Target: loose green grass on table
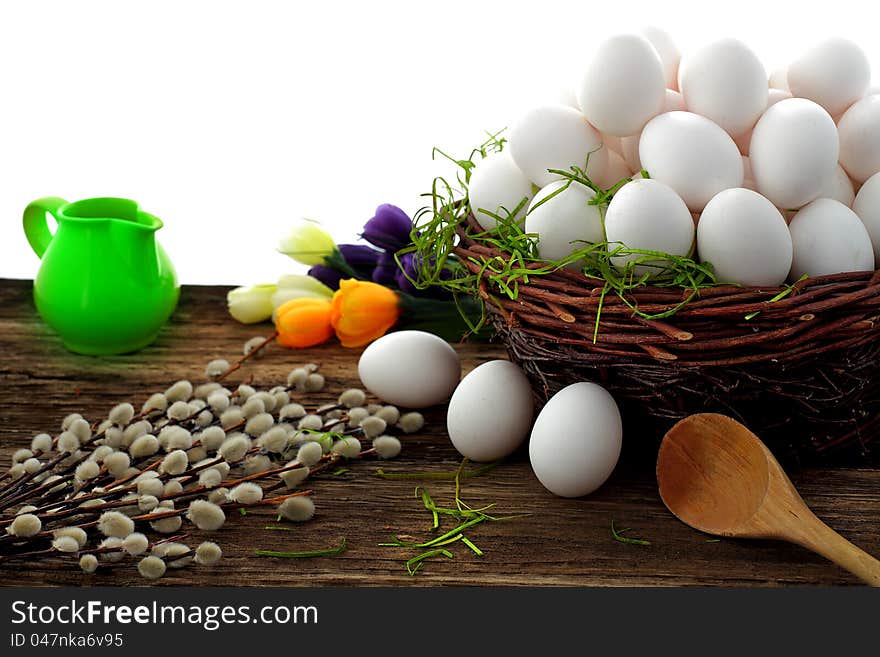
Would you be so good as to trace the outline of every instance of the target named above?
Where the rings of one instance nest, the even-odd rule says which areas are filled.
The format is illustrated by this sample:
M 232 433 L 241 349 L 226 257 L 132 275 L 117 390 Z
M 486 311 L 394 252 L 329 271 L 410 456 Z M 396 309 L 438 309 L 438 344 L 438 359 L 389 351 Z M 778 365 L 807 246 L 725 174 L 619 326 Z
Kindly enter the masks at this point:
M 461 498 L 461 480 L 469 477 L 480 476 L 499 464 L 494 463 L 469 471 L 464 470 L 468 459 L 464 459 L 456 471 L 447 473 L 386 473 L 380 470 L 376 474 L 387 479 L 418 479 L 453 480 L 455 484 L 453 506 L 447 507 L 438 505 L 427 489 L 421 486 L 415 488 L 415 495 L 422 503 L 424 509 L 430 513 L 432 518 L 431 531 L 440 532 L 442 523 L 441 517 L 450 517 L 458 523 L 443 533 L 424 541 L 405 541 L 395 535 L 388 543 L 380 543 L 379 547 L 394 548 L 402 548 L 422 551 L 405 561 L 407 572 L 412 576 L 416 575 L 424 566 L 427 560 L 439 557 L 454 559 L 456 555 L 446 547 L 460 542 L 478 557 L 482 557 L 485 553 L 464 532 L 486 521 L 493 522 L 518 518 L 528 514 L 504 516 L 493 516 L 486 513 L 495 504 L 491 504 L 478 508 L 474 508 L 466 504 Z

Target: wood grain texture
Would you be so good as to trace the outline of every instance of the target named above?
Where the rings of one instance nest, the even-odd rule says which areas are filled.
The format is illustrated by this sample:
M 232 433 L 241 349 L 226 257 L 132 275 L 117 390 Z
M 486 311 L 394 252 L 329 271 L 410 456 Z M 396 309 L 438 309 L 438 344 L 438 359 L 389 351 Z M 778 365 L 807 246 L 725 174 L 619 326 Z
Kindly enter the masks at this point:
M 468 535 L 486 554 L 479 558 L 462 546 L 452 546 L 456 559 L 429 562 L 415 578 L 408 575 L 403 563 L 414 552 L 376 546 L 394 533 L 429 537 L 430 518 L 412 492 L 418 482 L 381 480 L 375 476 L 376 461 L 355 463 L 347 474 L 315 480 L 316 519 L 286 532 L 262 529 L 275 518 L 269 509 L 231 515 L 224 529 L 210 537 L 223 545 L 225 557 L 216 567 L 175 570 L 155 585 L 380 585 L 403 586 L 446 585 L 724 585 L 857 584 L 857 580 L 826 560 L 799 547 L 778 542 L 725 540 L 715 543 L 675 519 L 664 507 L 657 492 L 651 453 L 636 449 L 639 436 L 626 436 L 629 457 L 597 494 L 578 500 L 557 499 L 542 489 L 531 473 L 524 451 L 484 476 L 466 480 L 461 496 L 473 506 L 495 502 L 497 513 L 531 513 L 529 518 L 478 525 Z M 96 419 L 122 400 L 140 401 L 180 378 L 202 381 L 204 364 L 215 357 L 236 358 L 245 339 L 271 330 L 270 326 L 246 327 L 229 320 L 225 310 L 225 287 L 184 287 L 178 310 L 156 343 L 138 354 L 95 359 L 69 354 L 34 312 L 30 282 L 1 280 L 0 295 L 0 467 L 7 467 L 12 452 L 41 430 L 57 433 L 61 418 L 74 410 Z M 791 478 L 815 513 L 840 533 L 873 554 L 879 554 L 880 470 L 873 468 L 791 471 Z M 317 402 L 333 400 L 341 389 L 357 385 L 356 364 L 359 351 L 332 346 L 294 352 L 272 345 L 264 358 L 246 365 L 241 372 L 262 386 L 280 382 L 294 365 L 319 361 L 329 385 Z M 83 576 L 74 564 L 42 562 L 16 566 L 0 564 L 0 585 L 145 585 L 132 567 L 118 568 L 111 574 Z M 386 471 L 451 471 L 460 463 L 444 432 L 444 409 L 427 411 L 428 425 L 423 433 L 406 439 L 402 458 L 382 465 Z M 253 557 L 253 549 L 302 550 L 335 546 L 344 535 L 349 547 L 343 555 L 305 560 L 285 560 Z M 458 346 L 466 371 L 487 360 L 505 356 L 502 347 L 490 345 Z M 630 535 L 651 541 L 650 547 L 617 543 L 609 533 L 612 518 L 618 527 L 632 527 Z M 439 502 L 451 502 L 454 484 L 444 481 L 423 482 Z M 204 536 L 194 531 L 192 541 Z

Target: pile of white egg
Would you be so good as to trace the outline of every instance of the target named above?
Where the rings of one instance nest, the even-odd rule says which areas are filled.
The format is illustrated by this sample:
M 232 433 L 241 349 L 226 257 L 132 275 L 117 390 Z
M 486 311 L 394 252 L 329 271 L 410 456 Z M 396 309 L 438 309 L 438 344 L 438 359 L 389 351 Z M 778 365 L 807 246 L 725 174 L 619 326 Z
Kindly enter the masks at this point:
M 577 88 L 558 102 L 533 108 L 510 127 L 507 148 L 475 163 L 468 189 L 471 211 L 484 229 L 493 231 L 498 217 L 513 217 L 538 239 L 538 253 L 546 260 L 559 260 L 593 242 L 695 258 L 713 265 L 719 282 L 771 287 L 802 277 L 873 269 L 880 260 L 880 88 L 870 88 L 870 65 L 862 49 L 848 40 L 833 37 L 815 46 L 769 77 L 759 58 L 743 43 L 732 38 L 718 41 L 682 56 L 668 34 L 653 28 L 638 34 L 614 36 L 599 45 Z M 631 175 L 635 177 L 615 193 L 603 216 L 592 200 L 596 192 L 551 170 L 568 170 L 578 166 L 603 191 Z M 644 169 L 649 179 L 637 175 Z
M 622 442 L 622 423 L 620 413 L 611 395 L 599 385 L 584 382 L 570 385 L 553 396 L 535 419 L 533 394 L 526 376 L 518 366 L 506 360 L 494 360 L 481 364 L 462 378 L 459 356 L 451 346 L 435 335 L 420 331 L 406 330 L 388 334 L 371 343 L 359 358 L 358 373 L 365 387 L 388 402 L 407 409 L 420 409 L 448 402 L 447 429 L 452 444 L 461 455 L 475 462 L 492 462 L 514 453 L 528 437 L 531 467 L 542 485 L 554 494 L 565 497 L 581 497 L 599 488 L 611 474 L 619 458 Z

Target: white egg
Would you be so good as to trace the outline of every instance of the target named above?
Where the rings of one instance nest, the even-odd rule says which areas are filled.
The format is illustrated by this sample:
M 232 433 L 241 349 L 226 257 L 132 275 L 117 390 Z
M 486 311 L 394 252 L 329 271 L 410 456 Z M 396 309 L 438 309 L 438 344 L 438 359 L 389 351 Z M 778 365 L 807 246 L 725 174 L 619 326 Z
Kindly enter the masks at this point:
M 584 75 L 578 96 L 579 104 L 588 120 L 602 132 L 621 137 L 635 134 L 654 116 L 662 111 L 666 87 L 663 66 L 655 48 L 646 38 L 636 35 L 625 34 L 612 37 L 600 44 Z
M 514 218 L 518 221 L 522 221 L 533 194 L 532 182 L 515 164 L 508 151 L 494 153 L 477 162 L 472 171 L 468 187 L 468 195 L 471 212 L 485 231 L 495 229 L 497 222 L 495 215 L 506 219 L 515 212 Z
M 851 106 L 841 118 L 837 126 L 840 138 L 840 163 L 854 181 L 862 183 L 880 170 L 880 93 L 863 98 Z
M 753 131 L 749 152 L 753 175 L 759 191 L 778 207 L 792 209 L 799 208 L 817 198 L 835 171 L 839 152 L 839 143 L 836 126 L 827 112 L 813 101 L 799 98 L 792 98 L 778 102 L 769 108 L 759 120 Z
M 556 98 L 552 102 L 559 105 L 570 107 L 580 112 L 580 108 L 577 99 L 576 95 L 572 87 L 566 86 L 558 90 Z
M 752 136 L 754 130 L 750 130 L 734 138 L 734 141 L 743 155 L 748 155 Z M 768 108 L 780 101 L 792 97 L 790 93 L 786 91 L 770 88 L 768 94 L 768 101 L 767 106 Z
M 819 195 L 819 198 L 829 198 L 840 202 L 848 207 L 852 207 L 855 196 L 854 188 L 852 182 L 842 167 L 838 165 L 834 173 L 828 180 Z
M 771 89 L 789 91 L 789 87 L 787 79 L 787 74 L 788 70 L 787 67 L 782 67 L 774 70 L 770 75 L 768 80 L 768 84 Z
M 826 40 L 811 48 L 789 65 L 787 75 L 789 89 L 795 97 L 807 98 L 819 104 L 831 115 L 837 115 L 845 110 L 864 95 L 870 83 L 870 65 L 864 52 L 855 44 L 848 40 L 835 37 Z
M 631 249 L 658 251 L 666 254 L 684 256 L 691 252 L 694 240 L 694 223 L 690 212 L 682 199 L 668 186 L 656 180 L 648 179 L 636 179 L 621 188 L 614 196 L 605 212 L 605 232 L 609 243 L 619 243 Z M 640 276 L 646 273 L 656 273 L 665 265 L 663 260 L 645 262 L 634 267 L 634 272 Z M 622 268 L 626 263 L 645 257 L 639 254 L 614 256 L 615 265 Z M 614 244 L 608 248 L 617 248 Z
M 822 198 L 814 201 L 799 211 L 792 220 L 789 227 L 793 244 L 793 259 L 790 279 L 794 281 L 806 274 L 811 277 L 851 271 L 869 271 L 874 269 L 874 253 L 870 237 L 864 225 L 854 211 L 837 201 Z
M 729 38 L 714 42 L 682 57 L 679 73 L 680 89 L 686 105 L 689 111 L 707 117 L 731 135 L 736 136 L 750 130 L 767 106 L 768 91 L 766 71 L 757 56 L 742 42 Z
M 678 48 L 668 33 L 656 27 L 650 26 L 641 30 L 641 34 L 649 41 L 656 51 L 660 59 L 663 68 L 666 87 L 670 89 L 677 89 L 678 71 L 681 54 Z
M 788 99 L 793 97 L 790 91 L 780 89 L 772 88 L 768 90 L 768 99 L 767 106 L 768 108 L 773 105 L 783 100 Z
M 856 196 L 852 208 L 865 226 L 873 244 L 875 259 L 875 264 L 880 263 L 880 173 L 876 173 L 864 183 Z
M 757 187 L 752 174 L 750 160 L 748 156 L 744 156 L 742 157 L 744 173 L 743 188 L 745 188 L 753 191 L 757 191 Z
M 450 400 L 447 415 L 447 432 L 456 450 L 463 456 L 473 461 L 482 462 L 493 461 L 504 457 L 515 451 L 528 435 L 533 420 L 534 404 L 530 383 L 520 368 L 507 360 L 495 360 L 480 365 L 463 378 Z
M 686 107 L 684 99 L 681 93 L 678 92 L 671 89 L 667 89 L 665 95 L 664 108 L 663 112 L 680 111 L 685 111 Z
M 540 483 L 550 492 L 561 497 L 579 497 L 593 492 L 607 480 L 617 463 L 622 445 L 622 422 L 618 407 L 611 395 L 599 385 L 587 382 L 578 382 L 563 388 L 548 401 L 536 419 L 529 441 L 529 455 L 532 468 Z
M 363 351 L 358 364 L 358 374 L 365 387 L 376 396 L 388 403 L 406 408 L 425 408 L 442 403 L 449 399 L 459 382 L 461 374 L 461 367 L 458 354 L 446 341 L 431 333 L 411 330 L 390 333 L 374 341 Z
M 651 120 L 644 128 L 639 143 L 639 153 L 641 164 L 652 178 L 668 185 L 680 196 L 691 210 L 700 211 L 711 198 L 724 189 L 740 187 L 743 181 L 743 172 L 741 155 L 731 137 L 721 128 L 705 117 L 688 112 L 667 112 Z
M 625 178 L 630 177 L 632 173 L 623 156 L 613 151 L 609 151 L 607 164 L 605 169 L 601 176 L 594 181 L 601 189 L 605 190 L 609 189 Z
M 549 173 L 550 169 L 569 171 L 573 165 L 582 169 L 586 166 L 586 174 L 593 179 L 604 167 L 607 157 L 600 135 L 581 113 L 569 107 L 558 105 L 547 105 L 530 110 L 513 125 L 509 135 L 509 151 L 515 163 L 532 182 L 542 187 L 551 182 L 560 179 L 561 175 Z
M 697 243 L 701 260 L 712 264 L 719 282 L 753 286 L 779 286 L 787 279 L 792 263 L 792 239 L 787 225 L 782 215 L 770 201 L 756 192 L 742 188 L 723 190 L 710 201 L 702 212 L 697 230 Z
M 622 155 L 623 151 L 622 149 L 621 138 L 612 135 L 608 135 L 602 134 L 601 137 L 603 143 L 608 151 L 613 151 L 621 155 Z
M 542 188 L 532 201 L 525 223 L 525 232 L 538 235 L 538 255 L 545 260 L 559 260 L 587 246 L 584 242 L 604 242 L 604 235 L 602 221 L 598 205 L 589 204 L 595 197 L 593 190 L 577 182 L 563 181 L 556 181 Z M 584 263 L 574 262 L 567 266 L 573 269 L 580 269 Z

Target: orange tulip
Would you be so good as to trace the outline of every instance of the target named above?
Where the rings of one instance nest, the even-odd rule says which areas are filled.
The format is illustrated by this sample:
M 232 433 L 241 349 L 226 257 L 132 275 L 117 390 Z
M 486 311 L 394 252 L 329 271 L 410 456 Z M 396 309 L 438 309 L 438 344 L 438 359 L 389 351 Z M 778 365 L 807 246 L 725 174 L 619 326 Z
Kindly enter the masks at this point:
M 308 298 L 296 298 L 286 302 L 277 309 L 276 326 L 278 333 L 278 343 L 284 346 L 298 348 L 314 346 L 326 341 L 333 335 L 333 327 L 331 323 L 331 303 L 328 299 Z
M 332 297 L 330 320 L 340 342 L 347 347 L 355 347 L 362 346 L 384 335 L 398 320 L 400 313 L 398 295 L 390 289 L 375 283 L 351 279 L 340 281 L 340 288 Z

